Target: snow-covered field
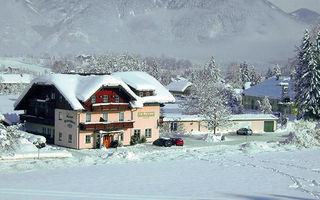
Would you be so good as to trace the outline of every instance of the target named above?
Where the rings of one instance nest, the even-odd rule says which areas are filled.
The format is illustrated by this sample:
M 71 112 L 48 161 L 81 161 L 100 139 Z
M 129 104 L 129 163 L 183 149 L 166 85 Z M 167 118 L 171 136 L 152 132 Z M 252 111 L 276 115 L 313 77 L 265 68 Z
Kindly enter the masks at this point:
M 17 68 L 21 70 L 27 70 L 35 73 L 39 75 L 42 74 L 48 73 L 52 70 L 35 64 L 24 63 L 23 58 L 15 57 L 0 57 L 0 66 L 5 66 L 6 68 L 10 67 Z
M 233 135 L 226 135 L 226 141 L 210 143 L 204 141 L 204 135 L 190 136 L 184 136 L 185 146 L 167 148 L 154 146 L 150 144 L 144 144 L 114 149 L 68 150 L 74 157 L 60 159 L 36 159 L 7 162 L 0 162 L 0 199 L 81 199 L 260 199 L 264 200 L 287 199 L 320 199 L 320 149 L 316 147 L 304 148 L 283 141 L 290 139 L 288 132 L 279 132 L 273 133 L 257 134 L 248 137 Z M 63 148 L 53 147 L 57 149 L 64 150 Z

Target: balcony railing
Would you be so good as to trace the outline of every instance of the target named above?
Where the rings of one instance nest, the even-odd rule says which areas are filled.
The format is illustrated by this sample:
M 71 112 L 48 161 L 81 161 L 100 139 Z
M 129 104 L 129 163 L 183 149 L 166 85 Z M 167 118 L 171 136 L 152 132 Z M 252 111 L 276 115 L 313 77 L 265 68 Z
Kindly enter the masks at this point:
M 54 119 L 50 119 L 39 116 L 29 115 L 25 114 L 21 114 L 19 115 L 20 119 L 20 122 L 22 122 L 26 121 L 32 123 L 36 123 L 50 125 L 54 125 Z
M 130 109 L 130 104 L 128 103 L 96 103 L 91 105 L 91 110 L 94 111 L 122 111 Z
M 85 130 L 94 131 L 101 130 L 110 131 L 121 130 L 129 128 L 133 128 L 133 125 L 134 121 L 123 121 L 119 122 L 92 122 L 80 123 L 79 126 L 80 130 Z

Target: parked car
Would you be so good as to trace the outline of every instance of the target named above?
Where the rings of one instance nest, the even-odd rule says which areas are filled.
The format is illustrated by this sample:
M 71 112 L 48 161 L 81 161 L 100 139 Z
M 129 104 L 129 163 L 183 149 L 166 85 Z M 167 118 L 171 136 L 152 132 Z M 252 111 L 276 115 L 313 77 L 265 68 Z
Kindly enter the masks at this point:
M 251 129 L 247 128 L 241 128 L 235 132 L 239 135 L 252 135 L 253 133 L 253 131 Z
M 170 138 L 159 138 L 153 142 L 153 145 L 159 146 L 170 147 L 172 146 L 172 142 Z
M 172 145 L 181 146 L 183 146 L 184 145 L 184 141 L 180 138 L 170 138 L 172 143 Z

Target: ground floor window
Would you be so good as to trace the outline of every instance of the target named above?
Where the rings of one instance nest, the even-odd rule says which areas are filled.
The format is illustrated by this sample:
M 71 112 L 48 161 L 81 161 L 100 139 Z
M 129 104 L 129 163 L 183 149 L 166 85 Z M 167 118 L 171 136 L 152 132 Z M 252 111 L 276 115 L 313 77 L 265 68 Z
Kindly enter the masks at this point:
M 140 139 L 141 131 L 140 129 L 135 129 L 134 132 L 134 136 Z
M 62 141 L 62 134 L 63 133 L 59 132 L 59 138 L 58 136 L 59 141 Z
M 150 129 L 145 129 L 145 137 L 147 138 L 151 138 L 152 136 L 152 129 L 148 128 Z
M 119 135 L 120 141 L 124 141 L 123 140 L 124 135 L 123 132 L 119 133 Z
M 170 125 L 170 130 L 173 131 L 177 131 L 177 122 L 172 122 Z
M 68 142 L 71 143 L 72 143 L 72 135 L 70 133 L 68 136 Z
M 87 145 L 89 143 L 91 143 L 91 135 L 86 135 L 86 141 Z

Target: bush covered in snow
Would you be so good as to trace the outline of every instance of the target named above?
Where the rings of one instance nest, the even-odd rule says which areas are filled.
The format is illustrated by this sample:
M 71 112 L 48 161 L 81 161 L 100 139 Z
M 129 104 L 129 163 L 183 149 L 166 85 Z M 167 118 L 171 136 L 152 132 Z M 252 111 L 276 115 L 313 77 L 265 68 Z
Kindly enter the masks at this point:
M 320 146 L 320 130 L 316 130 L 316 123 L 314 122 L 299 120 L 300 121 L 295 121 L 291 123 L 289 123 L 287 128 L 290 132 L 287 139 L 286 138 L 285 143 L 292 144 L 296 145 L 300 147 L 305 147 Z
M 9 152 L 14 151 L 18 142 L 19 135 L 17 131 L 15 130 L 19 129 L 15 126 L 7 127 L 3 126 L 5 125 L 0 124 L 0 152 L 8 153 Z

